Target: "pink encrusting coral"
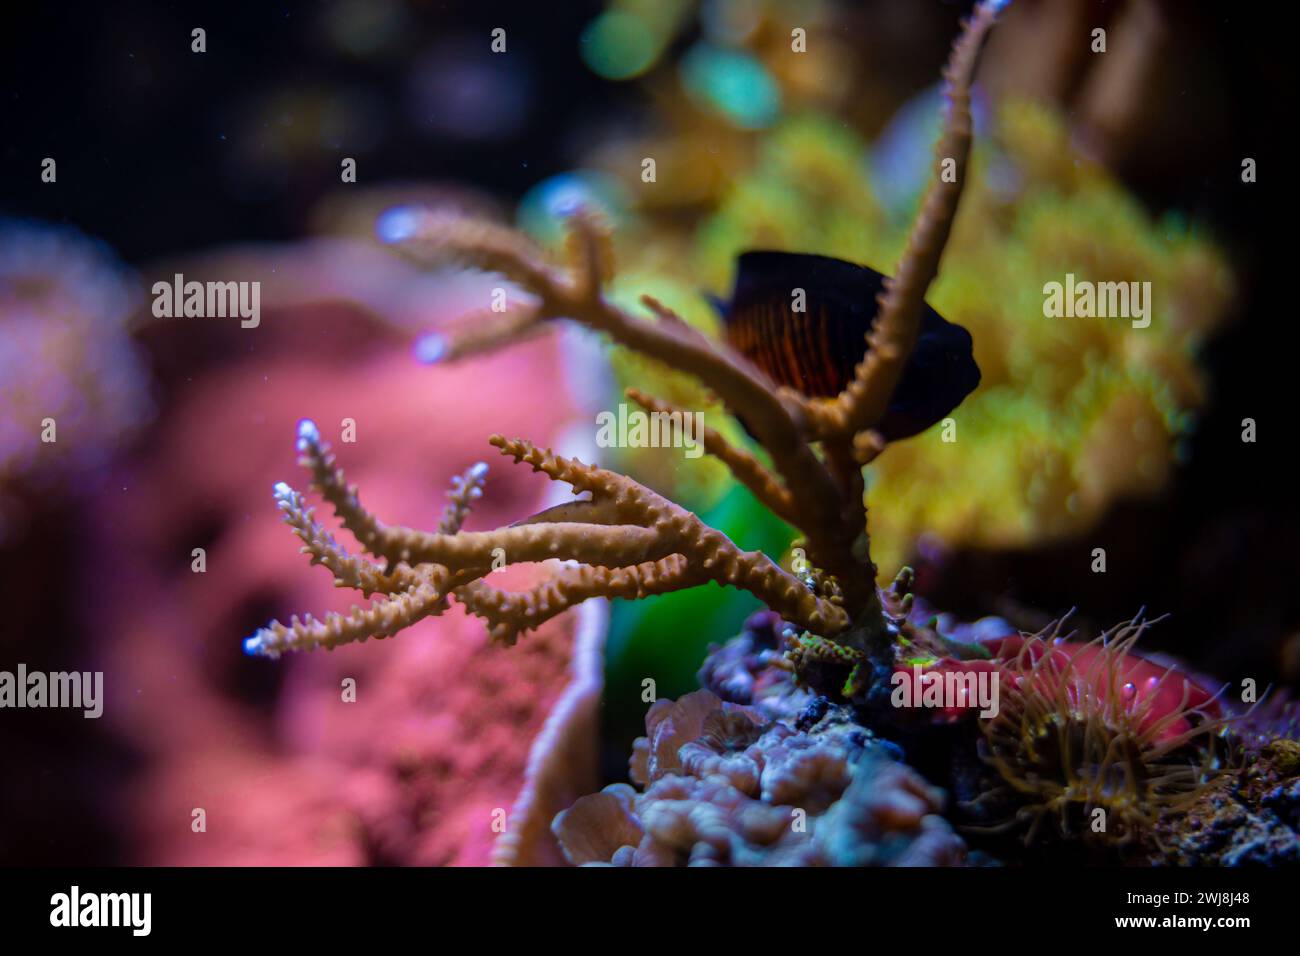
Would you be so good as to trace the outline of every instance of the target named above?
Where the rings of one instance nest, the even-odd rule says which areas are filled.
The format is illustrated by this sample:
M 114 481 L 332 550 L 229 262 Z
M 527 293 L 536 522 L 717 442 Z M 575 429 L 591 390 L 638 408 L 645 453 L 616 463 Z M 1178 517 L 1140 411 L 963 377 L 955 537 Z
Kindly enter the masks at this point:
M 600 653 L 600 606 L 592 606 L 584 646 L 575 649 L 576 616 L 557 616 L 515 652 L 489 645 L 487 634 L 458 611 L 419 625 L 420 633 L 378 655 L 357 647 L 295 660 L 274 672 L 242 655 L 228 637 L 283 607 L 338 604 L 326 573 L 304 575 L 288 529 L 254 519 L 267 491 L 292 463 L 282 438 L 307 413 L 335 435 L 346 418 L 357 424 L 348 463 L 381 505 L 415 521 L 442 513 L 453 476 L 476 457 L 482 427 L 516 428 L 556 437 L 575 412 L 558 380 L 558 348 L 549 338 L 435 377 L 410 359 L 406 344 L 377 335 L 342 333 L 367 327 L 367 316 L 356 310 L 303 306 L 264 315 L 261 329 L 226 333 L 259 346 L 231 363 L 200 372 L 179 390 L 146 451 L 120 474 L 97 508 L 98 533 L 109 543 L 130 540 L 111 565 L 101 568 L 91 608 L 105 634 L 106 712 L 138 750 L 143 770 L 124 803 L 133 862 L 182 864 L 487 863 L 500 827 L 510 828 L 530 751 L 577 669 L 585 676 L 579 696 L 591 697 L 591 682 Z M 565 799 L 563 779 L 533 801 L 536 811 L 594 788 L 594 717 L 578 708 L 576 725 L 550 728 L 588 760 L 567 762 L 573 792 Z M 510 471 L 486 476 L 493 493 L 467 521 L 499 521 L 510 502 L 540 500 L 544 487 Z M 539 569 L 520 566 L 493 576 L 506 589 L 535 583 Z M 445 413 L 475 395 L 474 415 Z M 548 402 L 518 402 L 515 395 L 542 393 Z M 355 681 L 355 702 L 345 701 L 345 680 Z M 204 810 L 206 830 L 194 831 L 196 809 Z M 194 548 L 203 548 L 203 567 L 196 570 Z
M 274 747 L 250 734 L 240 735 L 215 727 L 174 751 L 158 752 L 138 783 L 132 814 L 139 862 L 167 865 L 322 865 L 339 864 L 482 865 L 488 863 L 500 830 L 514 827 L 516 802 L 531 747 L 567 681 L 577 638 L 572 615 L 546 626 L 527 652 L 513 658 L 492 647 L 461 615 L 453 615 L 422 639 L 369 662 L 341 652 L 291 677 L 279 722 L 287 738 Z M 573 792 L 594 785 L 595 761 L 567 767 Z M 347 677 L 358 682 L 357 703 L 342 704 L 338 685 Z M 191 832 L 192 812 L 204 809 L 206 832 Z M 594 735 L 593 723 L 578 730 Z M 564 800 L 549 806 L 553 815 Z

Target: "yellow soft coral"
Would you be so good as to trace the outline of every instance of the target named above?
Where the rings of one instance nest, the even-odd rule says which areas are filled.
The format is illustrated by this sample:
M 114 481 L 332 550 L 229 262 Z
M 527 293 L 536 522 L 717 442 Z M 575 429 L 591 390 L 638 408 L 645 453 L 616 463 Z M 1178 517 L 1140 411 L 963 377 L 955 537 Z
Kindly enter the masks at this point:
M 1205 378 L 1196 363 L 1196 350 L 1207 333 L 1223 321 L 1234 288 L 1228 264 L 1207 239 L 1172 216 L 1159 221 L 1148 214 L 1102 169 L 1071 156 L 1064 126 L 1044 109 L 1018 104 L 1002 109 L 993 139 L 1002 152 L 982 164 L 956 226 L 930 300 L 942 313 L 971 330 L 984 382 L 956 414 L 957 440 L 946 442 L 940 428 L 898 447 L 873 467 L 874 543 L 883 569 L 902 562 L 918 534 L 929 531 L 953 544 L 980 547 L 1023 547 L 1087 530 L 1119 497 L 1154 494 L 1162 490 L 1206 392 Z M 1124 319 L 1044 317 L 1043 283 L 1063 280 L 1068 272 L 1081 280 L 1151 282 L 1151 325 L 1137 329 Z M 987 169 L 996 162 L 1016 187 L 994 189 Z
M 919 534 L 929 531 L 957 547 L 1026 547 L 1087 530 L 1119 497 L 1158 493 L 1166 483 L 1208 388 L 1195 356 L 1202 340 L 1224 321 L 1234 289 L 1230 266 L 1208 237 L 1173 214 L 1157 219 L 1140 206 L 1106 170 L 1074 154 L 1064 122 L 1047 108 L 1014 102 L 1001 106 L 982 150 L 975 151 L 967 191 L 929 300 L 944 316 L 970 330 L 983 382 L 954 415 L 956 430 L 939 428 L 900 444 L 871 466 L 868 479 L 873 505 L 873 554 L 886 577 L 905 561 Z M 725 289 L 736 253 L 762 247 L 826 254 L 884 269 L 897 258 L 906 235 L 876 200 L 865 144 L 838 121 L 807 115 L 790 118 L 771 132 L 717 209 L 696 230 L 696 256 L 685 259 L 701 287 Z M 1125 319 L 1045 318 L 1043 285 L 1071 273 L 1080 280 L 1152 283 L 1151 325 L 1137 330 Z M 645 243 L 643 260 L 661 263 L 660 246 L 681 240 L 666 234 L 660 245 Z

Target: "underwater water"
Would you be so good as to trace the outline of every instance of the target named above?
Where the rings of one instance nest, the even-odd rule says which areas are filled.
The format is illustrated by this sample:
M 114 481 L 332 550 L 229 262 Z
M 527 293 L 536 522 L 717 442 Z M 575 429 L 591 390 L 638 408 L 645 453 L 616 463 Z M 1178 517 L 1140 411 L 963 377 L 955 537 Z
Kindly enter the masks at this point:
M 191 876 L 227 868 L 268 881 L 277 867 L 314 868 L 297 894 L 347 892 L 343 868 L 654 866 L 980 869 L 963 894 L 1036 873 L 1123 873 L 1092 916 L 1224 917 L 1228 904 L 1163 894 L 1254 889 L 1220 875 L 1300 864 L 1300 520 L 1289 464 L 1293 343 L 1277 230 L 1288 189 L 1276 92 L 1291 83 L 1283 29 L 1254 12 L 1208 3 L 690 0 L 539 5 L 335 1 L 193 9 L 145 2 L 13 15 L 0 198 L 0 576 L 9 600 L 0 628 L 0 866 Z M 63 879 L 38 916 L 54 928 L 109 925 L 108 905 Z M 1173 870 L 1221 874 L 1196 884 L 1158 881 Z M 113 925 L 148 930 L 139 900 Z

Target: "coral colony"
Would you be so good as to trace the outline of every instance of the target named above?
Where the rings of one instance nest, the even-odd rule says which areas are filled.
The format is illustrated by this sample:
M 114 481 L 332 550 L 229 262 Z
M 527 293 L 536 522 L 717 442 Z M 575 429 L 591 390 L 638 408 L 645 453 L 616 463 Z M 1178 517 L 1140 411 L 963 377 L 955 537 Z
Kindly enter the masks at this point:
M 790 573 L 760 553 L 743 551 L 688 512 L 624 476 L 538 449 L 525 440 L 494 436 L 489 441 L 506 455 L 590 495 L 493 532 L 459 532 L 459 521 L 446 519 L 437 534 L 384 525 L 365 510 L 336 467 L 314 424 L 303 422 L 297 444 L 317 488 L 366 550 L 387 562 L 383 568 L 346 553 L 316 525 L 297 494 L 286 486 L 277 487 L 277 500 L 316 561 L 325 565 L 342 584 L 387 596 L 372 608 L 345 615 L 270 624 L 247 641 L 249 653 L 268 655 L 389 635 L 421 618 L 442 611 L 451 597 L 487 621 L 494 635 L 511 643 L 530 626 L 592 596 L 638 597 L 715 582 L 748 590 L 792 624 L 819 637 L 804 654 L 888 673 L 896 637 L 880 599 L 869 554 L 861 468 L 884 450 L 885 436 L 879 431 L 922 331 L 925 291 L 934 278 L 959 199 L 971 142 L 970 84 L 981 43 L 993 23 L 998 4 L 981 5 L 955 47 L 948 73 L 949 113 L 936 155 L 953 174 L 934 178 L 897 271 L 881 294 L 862 360 L 842 392 L 830 398 L 809 397 L 788 386 L 778 386 L 753 363 L 689 327 L 661 302 L 644 297 L 652 322 L 612 306 L 601 290 L 614 273 L 609 237 L 595 217 L 579 210 L 571 219 L 566 268 L 555 268 L 525 237 L 494 224 L 405 210 L 399 229 L 389 221 L 381 231 L 413 256 L 451 257 L 505 276 L 537 300 L 445 344 L 444 361 L 505 343 L 549 320 L 568 318 L 704 381 L 769 454 L 770 466 L 706 428 L 702 441 L 762 503 L 797 529 L 810 566 L 802 576 Z M 527 594 L 507 596 L 484 582 L 499 548 L 510 563 L 560 559 L 579 563 Z M 670 411 L 658 400 L 632 389 L 629 398 L 651 411 Z
M 1075 117 L 1010 94 L 999 94 L 977 133 L 960 209 L 928 300 L 946 318 L 971 332 L 981 386 L 961 402 L 958 428 L 934 427 L 876 459 L 867 475 L 873 504 L 872 555 L 878 567 L 893 569 L 909 562 L 918 539 L 939 540 L 954 549 L 1027 550 L 1087 533 L 1107 517 L 1118 498 L 1157 496 L 1175 478 L 1200 414 L 1214 393 L 1198 358 L 1209 338 L 1225 326 L 1238 297 L 1228 257 L 1202 222 L 1175 211 L 1154 216 L 1105 166 L 1080 154 L 1070 128 Z M 628 193 L 641 204 L 631 213 L 591 188 L 594 200 L 617 209 L 638 238 L 620 249 L 620 292 L 653 283 L 662 293 L 724 287 L 737 267 L 736 254 L 755 245 L 891 266 L 910 226 L 913 169 L 928 170 L 933 107 L 928 91 L 921 102 L 904 108 L 874 144 L 850 130 L 834 112 L 792 112 L 759 136 L 754 150 L 725 158 L 726 176 L 700 216 L 690 216 L 700 199 L 683 195 L 666 215 L 664 195 L 685 177 L 661 177 L 655 189 Z M 716 138 L 674 127 L 666 110 L 668 134 L 635 143 L 638 154 L 707 156 Z M 684 297 L 673 301 L 688 320 L 704 324 L 710 314 Z M 644 387 L 651 374 L 639 367 L 620 371 L 620 381 Z M 621 152 L 601 166 L 615 175 L 628 158 Z M 560 176 L 537 189 L 563 189 Z M 1028 321 L 1026 316 L 1045 312 L 1053 321 Z
M 420 262 L 456 261 L 509 279 L 531 299 L 421 345 L 424 356 L 447 362 L 507 344 L 564 318 L 702 382 L 765 454 L 761 457 L 702 423 L 675 445 L 697 443 L 797 534 L 790 570 L 758 551 L 745 551 L 694 514 L 627 476 L 498 434 L 488 439 L 503 455 L 572 487 L 578 497 L 490 532 L 461 529 L 488 476 L 480 462 L 457 479 L 437 531 L 386 525 L 365 508 L 312 421 L 300 422 L 296 444 L 313 485 L 368 556 L 349 553 L 316 519 L 300 493 L 282 482 L 275 500 L 312 562 L 375 601 L 368 607 L 268 624 L 244 642 L 247 653 L 266 657 L 387 637 L 458 602 L 504 646 L 589 598 L 639 599 L 714 583 L 748 591 L 766 605 L 734 640 L 712 650 L 700 673 L 701 691 L 651 704 L 631 760 L 630 781 L 581 798 L 553 820 L 552 832 L 568 862 L 629 865 L 728 864 L 943 865 L 1025 860 L 1045 846 L 1068 847 L 1088 858 L 1160 862 L 1209 851 L 1280 860 L 1298 846 L 1277 805 L 1278 769 L 1295 745 L 1272 724 L 1176 666 L 1139 656 L 1133 646 L 1149 625 L 1139 616 L 1091 642 L 1079 641 L 1059 622 L 1038 635 L 1019 634 L 997 620 L 949 627 L 913 596 L 909 570 L 881 589 L 870 552 L 863 470 L 895 440 L 919 433 L 947 416 L 979 380 L 966 332 L 926 306 L 966 181 L 972 134 L 969 92 L 979 52 L 1002 4 L 985 1 L 963 27 L 944 75 L 947 109 L 927 190 L 892 278 L 824 257 L 758 253 L 742 258 L 724 344 L 693 328 L 657 298 L 642 296 L 647 318 L 619 308 L 604 293 L 614 274 L 610 233 L 592 212 L 577 208 L 569 218 L 564 261 L 555 265 L 522 234 L 493 223 L 403 207 L 380 220 L 380 236 Z M 499 565 L 540 562 L 552 575 L 526 591 L 505 591 L 488 582 Z M 626 396 L 660 422 L 697 423 L 691 413 L 631 387 Z M 1226 830 L 1216 815 L 1225 805 L 1240 809 L 1241 826 Z M 533 863 L 528 853 L 508 843 L 498 862 Z M 926 782 L 936 776 L 951 782 L 951 795 Z

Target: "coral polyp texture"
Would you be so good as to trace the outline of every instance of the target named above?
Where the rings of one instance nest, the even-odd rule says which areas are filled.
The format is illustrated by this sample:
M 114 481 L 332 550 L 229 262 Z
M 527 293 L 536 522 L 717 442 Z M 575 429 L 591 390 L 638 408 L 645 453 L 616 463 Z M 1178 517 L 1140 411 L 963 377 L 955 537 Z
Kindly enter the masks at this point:
M 1136 618 L 1086 644 L 1059 638 L 1059 624 L 1051 635 L 1004 639 L 991 647 L 996 660 L 1007 662 L 999 714 L 981 722 L 986 757 L 1020 806 L 1016 818 L 1029 821 L 1025 841 L 1032 841 L 1044 824 L 1063 837 L 1080 837 L 1110 844 L 1126 844 L 1152 835 L 1160 818 L 1188 807 L 1223 770 L 1228 747 L 1219 739 L 1230 719 L 1217 695 L 1171 664 L 1162 666 L 1139 656 L 1132 649 L 1148 625 Z
M 965 845 L 940 814 L 945 795 L 888 753 L 885 747 L 839 710 L 827 711 L 800 729 L 783 720 L 770 720 L 751 708 L 725 702 L 703 689 L 676 700 L 658 700 L 646 714 L 646 735 L 635 742 L 629 775 L 641 791 L 620 783 L 581 799 L 555 819 L 553 828 L 568 861 L 576 865 L 673 866 L 677 865 L 924 866 L 957 865 L 965 860 Z
M 501 346 L 561 318 L 575 321 L 634 351 L 703 381 L 724 410 L 742 421 L 768 460 L 728 440 L 719 429 L 703 428 L 702 446 L 776 515 L 797 529 L 808 566 L 792 574 L 761 552 L 744 551 L 687 510 L 623 475 L 496 434 L 490 440 L 503 454 L 572 487 L 581 497 L 493 531 L 465 532 L 458 524 L 483 473 L 476 465 L 458 485 L 460 498 L 435 533 L 385 524 L 364 508 L 310 421 L 299 425 L 298 447 L 314 486 L 370 557 L 351 555 L 319 526 L 302 498 L 286 484 L 275 487 L 277 502 L 312 558 L 333 573 L 336 583 L 377 597 L 368 608 L 272 623 L 246 641 L 247 652 L 266 656 L 389 636 L 425 617 L 440 614 L 453 600 L 484 620 L 494 638 L 508 644 L 536 625 L 591 597 L 638 598 L 713 582 L 746 590 L 794 625 L 863 657 L 890 657 L 891 633 L 869 554 L 862 470 L 886 445 L 880 429 L 921 331 L 925 293 L 936 275 L 961 194 L 971 145 L 970 86 L 979 50 L 999 5 L 979 5 L 958 39 L 945 75 L 948 109 L 935 153 L 935 171 L 894 276 L 885 280 L 860 359 L 842 392 L 814 398 L 780 385 L 729 347 L 700 333 L 651 296 L 642 297 L 649 319 L 616 306 L 603 292 L 614 274 L 611 238 L 598 217 L 579 209 L 570 218 L 565 261 L 555 265 L 523 235 L 490 222 L 416 209 L 394 210 L 380 220 L 379 235 L 422 262 L 454 261 L 504 276 L 531 300 L 504 313 L 487 313 L 423 349 L 426 358 L 454 359 Z M 501 564 L 555 562 L 550 578 L 525 592 L 507 592 L 485 580 Z M 647 410 L 682 428 L 681 410 L 636 391 L 628 394 Z
M 740 635 L 712 649 L 698 676 L 703 687 L 759 724 L 783 725 L 818 739 L 852 726 L 874 765 L 904 755 L 944 779 L 953 797 L 940 803 L 964 849 L 944 859 L 968 864 L 1059 859 L 1066 852 L 1083 862 L 1143 864 L 1272 864 L 1296 861 L 1300 759 L 1291 703 L 1282 698 L 1243 704 L 1171 659 L 1136 649 L 1152 622 L 1137 616 L 1088 641 L 1066 632 L 1065 617 L 1036 634 L 1019 633 L 997 617 L 957 626 L 905 592 L 910 577 L 905 573 L 882 595 L 898 631 L 893 662 L 895 694 L 912 688 L 912 703 L 891 709 L 864 707 L 870 695 L 837 689 L 854 664 L 841 653 L 827 653 L 766 611 L 754 615 Z M 721 764 L 686 765 L 714 735 L 702 730 L 693 747 L 678 739 L 679 774 L 738 773 L 744 759 L 762 764 L 773 737 Z M 653 783 L 640 793 L 613 786 L 604 793 L 625 797 L 622 811 L 639 821 L 658 796 Z M 989 712 L 977 692 L 982 675 L 998 683 Z M 643 757 L 633 756 L 632 782 L 644 784 Z M 657 858 L 642 851 L 631 859 L 645 866 Z M 557 821 L 560 844 L 576 836 Z M 614 808 L 606 803 L 586 807 L 603 813 Z M 648 739 L 652 749 L 657 730 L 648 723 Z M 915 772 L 901 763 L 890 775 Z M 857 849 L 870 851 L 873 839 L 863 839 Z M 627 862 L 627 849 L 607 862 Z M 804 862 L 834 862 L 810 856 Z
M 1140 616 L 1088 643 L 1055 630 L 1024 635 L 997 618 L 959 625 L 913 596 L 909 568 L 880 588 L 867 523 L 865 471 L 891 446 L 953 413 L 989 366 L 982 407 L 1018 408 L 1038 357 L 1078 366 L 1077 406 L 1104 411 L 1062 433 L 1101 454 L 1122 455 L 1144 474 L 1165 459 L 1133 450 L 1175 420 L 1200 389 L 1183 349 L 1217 312 L 1224 271 L 1190 244 L 1166 273 L 1160 248 L 1140 249 L 1141 273 L 1177 278 L 1204 259 L 1203 286 L 1191 281 L 1159 339 L 1132 339 L 1115 328 L 1053 325 L 1022 350 L 991 314 L 1027 308 L 979 286 L 979 276 L 1024 269 L 1024 257 L 998 267 L 956 220 L 965 182 L 995 176 L 972 165 L 971 83 L 981 46 L 1001 4 L 985 2 L 964 25 L 944 75 L 946 108 L 927 184 L 892 277 L 824 256 L 758 251 L 743 258 L 718 338 L 651 294 L 628 302 L 628 277 L 615 273 L 614 237 L 603 216 L 580 203 L 567 211 L 564 250 L 552 255 L 516 229 L 436 208 L 396 207 L 379 217 L 378 236 L 421 266 L 456 264 L 500 277 L 512 287 L 506 306 L 467 317 L 419 340 L 419 358 L 435 366 L 492 352 L 567 320 L 603 336 L 618 349 L 621 375 L 645 370 L 674 400 L 631 386 L 624 393 L 669 439 L 695 445 L 796 536 L 788 569 L 762 551 L 744 549 L 688 508 L 623 473 L 498 433 L 487 439 L 503 456 L 571 489 L 575 497 L 493 530 L 469 530 L 472 509 L 492 492 L 487 464 L 472 463 L 453 480 L 441 523 L 430 532 L 387 523 L 365 507 L 313 420 L 298 423 L 297 448 L 311 484 L 361 550 L 349 551 L 320 520 L 305 496 L 286 482 L 275 485 L 274 498 L 309 559 L 371 604 L 267 625 L 244 642 L 247 653 L 266 657 L 386 638 L 458 604 L 506 647 L 591 598 L 636 600 L 711 584 L 747 592 L 764 605 L 740 638 L 712 650 L 699 675 L 703 690 L 652 702 L 630 764 L 630 780 L 574 801 L 566 764 L 588 763 L 599 679 L 581 668 L 534 749 L 515 819 L 496 844 L 495 862 L 635 865 L 977 865 L 1067 841 L 1107 859 L 1167 860 L 1198 851 L 1186 828 L 1246 754 L 1267 765 L 1258 780 L 1285 779 L 1285 734 L 1259 732 L 1250 747 L 1236 731 L 1241 715 L 1192 674 L 1134 651 L 1146 625 Z M 1076 228 L 1048 236 L 1044 223 L 1068 214 L 1048 195 L 1016 212 L 985 182 L 979 215 L 998 222 L 1027 220 L 1011 231 L 1053 267 L 1073 268 L 1091 247 Z M 925 303 L 928 289 L 967 282 L 964 310 L 977 336 L 947 321 Z M 1045 445 L 1031 436 L 1024 447 L 995 456 L 1003 467 L 1060 476 Z M 1114 488 L 1056 502 L 1067 514 L 1095 514 Z M 1255 788 L 1236 798 L 1265 825 L 1274 791 Z M 938 276 L 951 233 L 967 258 L 955 278 Z M 511 591 L 495 571 L 530 564 L 528 586 Z M 1105 190 L 1096 205 L 1122 221 L 1137 216 Z M 810 304 L 802 318 L 781 312 L 785 292 Z M 864 213 L 830 220 L 878 222 L 885 213 L 864 199 Z M 1127 376 L 1126 357 L 1165 376 Z M 980 469 L 949 469 L 946 480 L 967 484 Z M 939 495 L 957 507 L 976 500 L 963 489 Z M 951 780 L 952 801 L 921 771 Z M 1026 144 L 1028 166 L 1054 161 Z M 1054 429 L 1026 411 L 1017 424 Z M 958 415 L 978 435 L 983 414 Z M 1000 418 L 996 435 L 1025 435 Z M 1163 341 L 1182 357 L 1164 362 Z

